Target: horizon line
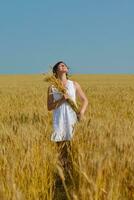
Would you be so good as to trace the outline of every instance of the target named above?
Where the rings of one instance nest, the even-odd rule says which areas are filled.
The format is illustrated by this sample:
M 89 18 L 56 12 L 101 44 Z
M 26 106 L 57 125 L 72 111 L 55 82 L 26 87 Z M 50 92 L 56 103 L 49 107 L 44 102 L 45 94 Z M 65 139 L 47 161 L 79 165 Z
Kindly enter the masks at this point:
M 134 75 L 134 73 L 117 73 L 119 72 L 115 73 L 109 73 L 105 72 L 107 73 L 73 73 L 69 74 L 69 76 L 74 75 L 105 75 L 103 74 L 108 75 L 117 75 L 115 74 L 120 75 Z M 41 75 L 46 74 L 48 73 L 43 73 L 45 72 L 41 73 L 0 73 L 0 75 Z

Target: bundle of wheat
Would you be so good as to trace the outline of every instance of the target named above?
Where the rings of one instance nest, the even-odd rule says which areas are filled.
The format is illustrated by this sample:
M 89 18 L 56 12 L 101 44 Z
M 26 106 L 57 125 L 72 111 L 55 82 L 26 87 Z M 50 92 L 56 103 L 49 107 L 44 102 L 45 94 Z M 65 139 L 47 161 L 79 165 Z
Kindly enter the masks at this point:
M 60 92 L 63 94 L 66 94 L 67 92 L 65 87 L 63 86 L 61 81 L 59 80 L 61 79 L 57 79 L 54 75 L 50 75 L 44 74 L 45 76 L 44 81 L 48 82 L 55 86 L 58 90 Z M 68 98 L 67 101 L 68 103 L 71 107 L 76 113 L 77 115 L 79 112 L 79 110 L 77 104 L 70 98 Z

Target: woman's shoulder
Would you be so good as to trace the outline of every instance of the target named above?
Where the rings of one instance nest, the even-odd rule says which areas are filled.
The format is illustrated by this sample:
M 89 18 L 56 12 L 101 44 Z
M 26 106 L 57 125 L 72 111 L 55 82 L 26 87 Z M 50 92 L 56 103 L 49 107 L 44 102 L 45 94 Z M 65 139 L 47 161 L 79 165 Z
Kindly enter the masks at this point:
M 48 90 L 49 89 L 56 87 L 52 84 L 48 86 Z
M 79 83 L 77 81 L 73 80 L 71 80 L 72 82 L 75 86 L 76 87 L 80 86 L 79 85 Z
M 54 85 L 49 85 L 48 88 L 48 92 L 52 92 L 52 91 L 54 87 Z
M 70 80 L 72 84 L 76 91 L 80 86 L 78 82 L 74 80 Z
M 76 81 L 74 81 L 76 80 L 68 79 L 68 81 L 74 83 L 75 85 Z
M 52 94 L 56 92 L 57 94 L 58 90 L 54 85 L 50 85 L 48 88 L 48 93 Z

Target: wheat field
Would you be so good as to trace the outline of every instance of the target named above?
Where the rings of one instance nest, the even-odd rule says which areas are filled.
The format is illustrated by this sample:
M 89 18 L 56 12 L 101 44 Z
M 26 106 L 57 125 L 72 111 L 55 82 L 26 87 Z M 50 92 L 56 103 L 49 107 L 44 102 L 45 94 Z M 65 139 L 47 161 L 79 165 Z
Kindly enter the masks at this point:
M 134 75 L 82 75 L 78 74 L 70 76 L 70 79 L 78 81 L 86 94 L 88 98 L 89 102 L 88 108 L 85 115 L 85 120 L 77 123 L 73 139 L 71 141 L 71 150 L 70 155 L 73 168 L 67 179 L 63 170 L 58 163 L 58 153 L 54 143 L 50 141 L 52 129 L 52 112 L 48 111 L 46 106 L 47 98 L 47 90 L 48 84 L 44 82 L 42 74 L 36 75 L 0 75 L 0 200 L 63 200 L 67 199 L 74 200 L 134 200 Z M 56 185 L 56 173 L 61 177 L 62 185 Z M 82 104 L 78 98 L 79 106 Z

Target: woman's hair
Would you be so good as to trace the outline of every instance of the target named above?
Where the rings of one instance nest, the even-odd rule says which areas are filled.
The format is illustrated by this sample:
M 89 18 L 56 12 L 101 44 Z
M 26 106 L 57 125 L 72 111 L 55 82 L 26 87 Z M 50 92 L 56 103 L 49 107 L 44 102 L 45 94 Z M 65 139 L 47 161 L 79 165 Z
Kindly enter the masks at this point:
M 56 79 L 57 77 L 57 72 L 59 64 L 64 63 L 66 67 L 69 69 L 69 68 L 65 63 L 66 62 L 60 61 L 58 62 L 54 65 L 52 70 L 54 75 L 55 75 Z M 66 77 L 68 80 L 68 73 L 66 73 Z

